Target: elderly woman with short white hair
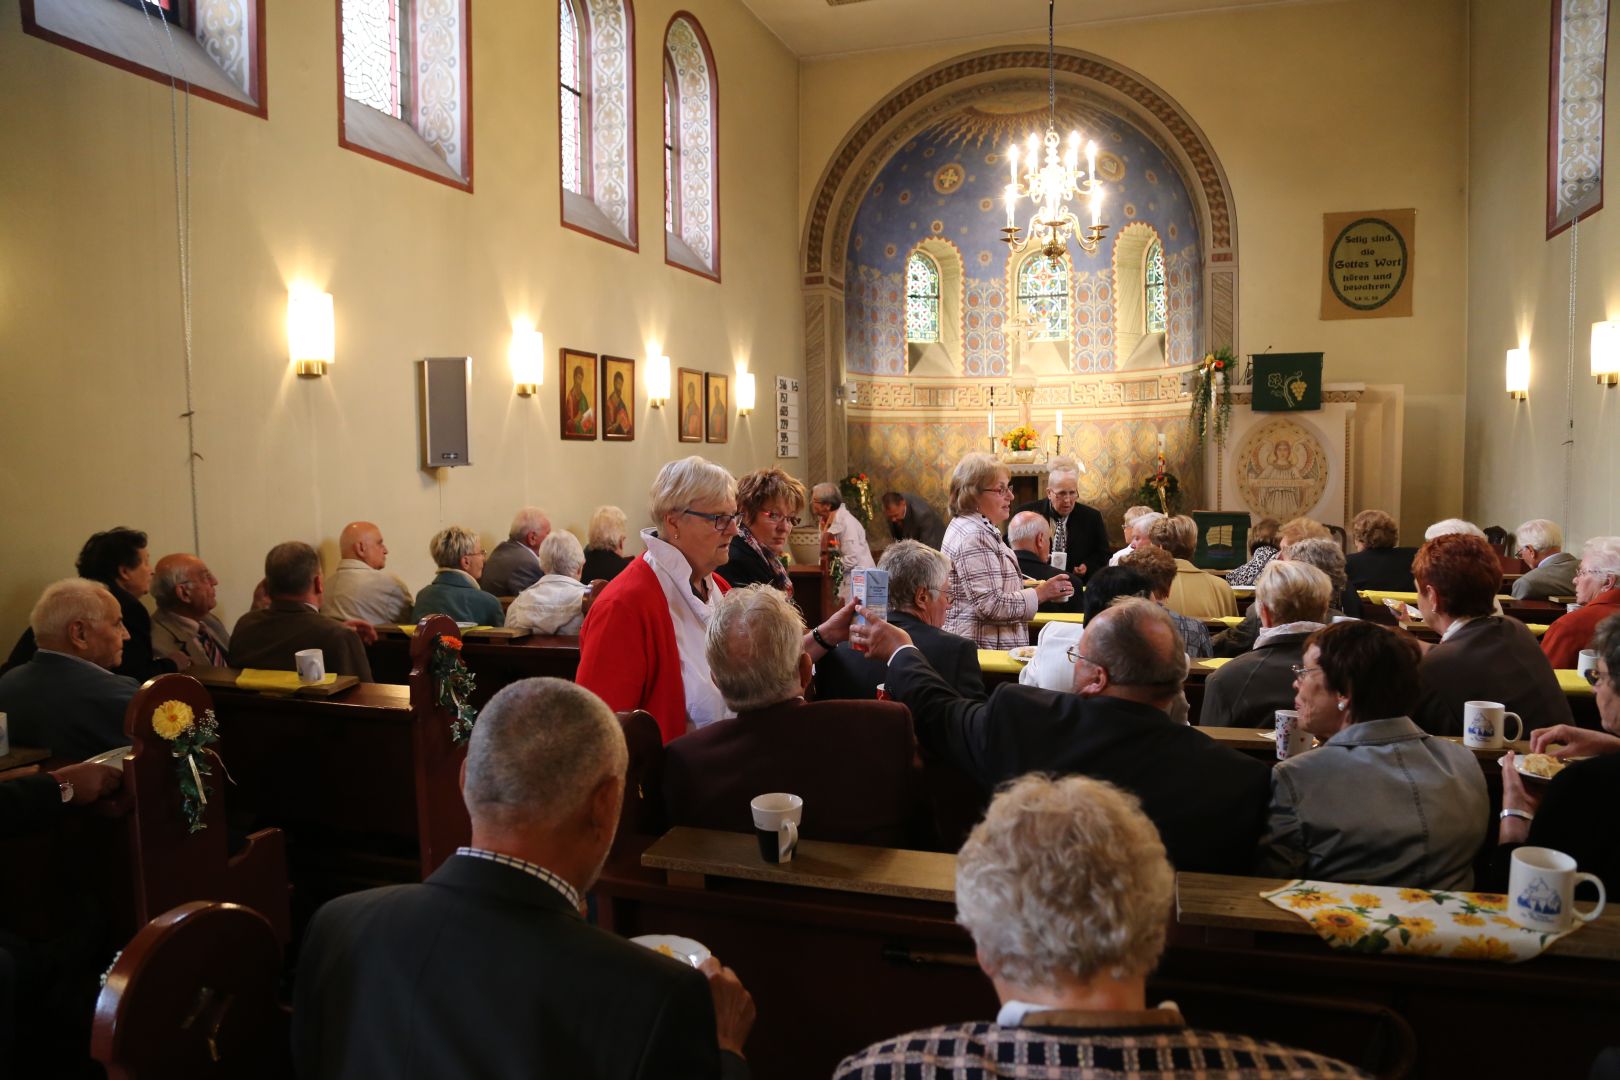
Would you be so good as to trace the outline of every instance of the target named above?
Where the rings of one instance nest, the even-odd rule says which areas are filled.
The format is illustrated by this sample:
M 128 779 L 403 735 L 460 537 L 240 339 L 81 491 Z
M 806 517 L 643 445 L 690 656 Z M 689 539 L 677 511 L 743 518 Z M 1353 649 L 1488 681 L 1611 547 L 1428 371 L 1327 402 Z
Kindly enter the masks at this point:
M 590 604 L 591 590 L 580 578 L 586 557 L 579 541 L 570 531 L 559 529 L 550 533 L 542 543 L 538 555 L 544 576 L 517 595 L 506 614 L 507 627 L 531 629 L 537 634 L 568 636 L 577 635 Z
M 646 550 L 604 589 L 590 608 L 581 630 L 581 658 L 575 681 L 596 693 L 616 711 L 646 710 L 654 717 L 666 743 L 688 730 L 731 715 L 714 683 L 705 654 L 705 638 L 716 600 L 729 586 L 714 572 L 728 560 L 731 539 L 739 524 L 735 479 L 723 468 L 696 455 L 664 465 L 650 490 L 650 515 L 656 525 L 640 533 Z M 853 606 L 846 606 L 805 637 L 805 647 L 814 661 L 846 637 Z
M 627 539 L 628 525 L 624 511 L 617 506 L 605 505 L 596 508 L 588 522 L 583 568 L 580 574 L 581 580 L 588 582 L 595 580 L 612 581 L 631 561 L 623 552 Z
M 946 530 L 942 550 L 951 561 L 946 618 L 942 629 L 975 641 L 981 648 L 1005 649 L 1028 644 L 1028 625 L 1042 601 L 1071 597 L 1074 587 L 1068 575 L 1060 575 L 1027 589 L 1015 555 L 1003 541 L 998 528 L 1007 521 L 1012 503 L 1008 470 L 989 453 L 969 453 L 957 465 L 950 480 L 949 502 L 953 517 Z
M 1294 698 L 1294 665 L 1301 663 L 1308 637 L 1327 624 L 1333 582 L 1323 570 L 1302 560 L 1273 560 L 1261 571 L 1253 607 L 1259 614 L 1260 627 L 1253 648 L 1219 668 L 1207 678 L 1199 726 L 1250 726 L 1272 728 L 1277 710 L 1292 709 Z

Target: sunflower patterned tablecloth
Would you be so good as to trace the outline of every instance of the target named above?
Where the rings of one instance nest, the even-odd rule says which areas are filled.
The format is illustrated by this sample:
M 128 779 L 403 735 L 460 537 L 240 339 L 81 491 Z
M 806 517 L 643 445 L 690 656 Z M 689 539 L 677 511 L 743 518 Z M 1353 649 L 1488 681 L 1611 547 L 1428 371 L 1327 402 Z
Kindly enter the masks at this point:
M 1303 919 L 1333 948 L 1369 954 L 1420 955 L 1446 958 L 1519 962 L 1535 957 L 1563 935 L 1522 928 L 1507 915 L 1507 898 L 1501 894 L 1353 885 L 1297 880 L 1260 896 Z

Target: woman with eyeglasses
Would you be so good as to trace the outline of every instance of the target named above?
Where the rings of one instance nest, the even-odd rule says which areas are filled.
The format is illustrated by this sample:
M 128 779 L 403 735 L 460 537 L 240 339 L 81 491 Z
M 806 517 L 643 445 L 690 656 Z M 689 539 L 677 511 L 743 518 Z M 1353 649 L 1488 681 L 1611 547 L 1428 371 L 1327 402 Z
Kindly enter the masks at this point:
M 1473 883 L 1473 862 L 1487 834 L 1489 800 L 1483 776 L 1472 750 L 1423 732 L 1410 718 L 1420 696 L 1419 649 L 1413 638 L 1365 621 L 1340 623 L 1314 632 L 1307 640 L 1302 664 L 1295 666 L 1295 707 L 1300 727 L 1322 742 L 1317 748 L 1288 757 L 1273 769 L 1271 805 L 1257 860 L 1257 874 L 1345 883 L 1440 889 L 1469 889 Z
M 737 486 L 737 499 L 741 520 L 737 533 L 730 541 L 728 561 L 717 571 L 733 588 L 759 583 L 769 585 L 792 597 L 793 587 L 782 558 L 787 549 L 791 530 L 799 525 L 806 500 L 805 486 L 779 468 L 757 470 L 742 477 Z
M 949 505 L 953 516 L 946 530 L 942 551 L 951 561 L 945 630 L 975 641 L 981 648 L 1005 649 L 1028 644 L 1028 624 L 1042 601 L 1068 598 L 1074 591 L 1071 578 L 1064 573 L 1027 589 L 1014 552 L 1003 540 L 999 529 L 1009 518 L 1012 502 L 1008 470 L 988 452 L 966 454 L 953 471 L 949 488 Z
M 1612 615 L 1599 624 L 1590 645 L 1598 654 L 1595 668 L 1586 675 L 1594 687 L 1602 731 L 1592 731 L 1565 724 L 1534 730 L 1530 739 L 1531 751 L 1562 759 L 1578 758 L 1547 781 L 1523 779 L 1517 770 L 1516 756 L 1511 750 L 1501 759 L 1503 794 L 1496 851 L 1492 860 L 1492 887 L 1506 887 L 1512 851 L 1522 844 L 1549 847 L 1573 856 L 1580 868 L 1598 876 L 1611 896 L 1620 890 L 1620 817 L 1614 813 L 1615 791 L 1620 788 L 1620 659 L 1620 615 Z
M 715 572 L 729 560 L 732 541 L 740 525 L 736 483 L 725 469 L 696 455 L 664 465 L 650 490 L 650 510 L 655 526 L 641 532 L 646 551 L 608 584 L 591 606 L 581 630 L 581 658 L 575 681 L 600 696 L 615 712 L 642 709 L 654 716 L 665 743 L 689 730 L 730 716 L 711 676 L 705 653 L 705 638 L 715 602 L 730 586 Z M 847 637 L 853 605 L 847 605 L 805 636 L 805 649 L 814 661 Z
M 1551 623 L 1541 642 L 1542 650 L 1554 668 L 1572 669 L 1577 667 L 1580 651 L 1590 648 L 1597 626 L 1608 618 L 1620 612 L 1620 537 L 1607 536 L 1589 539 L 1585 544 L 1574 580 L 1575 594 L 1579 607 Z

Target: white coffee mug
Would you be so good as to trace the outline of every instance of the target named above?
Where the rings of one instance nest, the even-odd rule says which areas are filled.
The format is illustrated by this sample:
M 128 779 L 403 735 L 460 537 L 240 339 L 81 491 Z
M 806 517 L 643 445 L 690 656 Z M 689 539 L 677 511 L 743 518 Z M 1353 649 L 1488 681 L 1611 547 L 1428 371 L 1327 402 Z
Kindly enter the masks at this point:
M 1510 741 L 1517 741 L 1523 738 L 1524 728 L 1522 718 L 1516 713 L 1506 710 L 1502 703 L 1486 701 L 1469 701 L 1464 703 L 1464 744 L 1471 748 L 1498 749 L 1504 746 L 1504 729 L 1506 718 L 1511 718 L 1515 724 L 1515 733 Z
M 324 655 L 322 649 L 306 649 L 295 652 L 295 662 L 300 682 L 308 684 L 320 683 L 325 678 Z
M 1049 558 L 1050 565 L 1061 571 L 1067 570 L 1067 553 L 1055 551 L 1050 553 Z
M 757 839 L 759 843 L 762 858 L 771 863 L 783 863 L 791 861 L 797 845 L 804 803 L 801 797 L 787 793 L 769 793 L 754 798 L 750 805 Z
M 1577 672 L 1585 678 L 1588 673 L 1596 668 L 1599 655 L 1597 651 L 1592 649 L 1586 649 L 1579 652 L 1577 663 Z
M 1575 858 L 1550 848 L 1525 846 L 1514 850 L 1511 862 L 1509 897 L 1510 915 L 1517 923 L 1529 929 L 1558 933 L 1573 928 L 1576 919 L 1590 921 L 1602 913 L 1606 903 L 1606 893 L 1602 881 L 1593 874 L 1577 871 Z M 1598 902 L 1591 911 L 1582 913 L 1574 909 L 1574 889 L 1580 881 L 1589 881 L 1597 888 Z
M 1315 740 L 1299 723 L 1297 710 L 1275 710 L 1276 757 L 1280 761 L 1295 756 L 1312 748 Z

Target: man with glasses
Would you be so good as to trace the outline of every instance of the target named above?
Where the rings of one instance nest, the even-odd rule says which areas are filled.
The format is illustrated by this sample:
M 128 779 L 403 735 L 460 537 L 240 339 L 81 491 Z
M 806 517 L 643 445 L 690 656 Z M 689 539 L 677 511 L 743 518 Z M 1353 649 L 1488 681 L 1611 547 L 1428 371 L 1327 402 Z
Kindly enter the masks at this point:
M 1515 532 L 1519 546 L 1516 555 L 1531 569 L 1512 584 L 1511 593 L 1515 599 L 1546 600 L 1553 596 L 1567 596 L 1575 591 L 1575 576 L 1579 563 L 1576 557 L 1562 549 L 1563 539 L 1562 531 L 1556 523 L 1546 519 L 1532 519 L 1521 524 Z
M 892 538 L 897 541 L 915 540 L 937 550 L 942 547 L 945 526 L 937 511 L 917 495 L 891 491 L 884 494 L 880 501 Z
M 1051 553 L 1065 555 L 1065 569 L 1083 580 L 1107 565 L 1113 550 L 1101 515 L 1097 510 L 1078 502 L 1078 481 L 1080 466 L 1073 457 L 1059 456 L 1051 459 L 1048 469 L 1047 497 L 1015 507 L 1014 514 L 1032 511 L 1046 517 L 1052 524 Z
M 852 628 L 851 636 L 871 658 L 887 664 L 887 692 L 910 708 L 923 749 L 943 757 L 986 790 L 1026 773 L 1081 774 L 1113 783 L 1135 795 L 1157 828 L 1177 870 L 1244 874 L 1250 869 L 1269 802 L 1270 770 L 1264 763 L 1217 744 L 1205 734 L 1174 722 L 1167 713 L 1181 691 L 1189 667 L 1182 640 L 1166 611 L 1148 600 L 1121 599 L 1089 620 L 1082 643 L 1069 649 L 1075 672 L 1072 694 L 1013 684 L 997 686 L 986 702 L 967 698 L 940 677 L 904 631 L 878 619 Z
M 1542 639 L 1542 650 L 1554 668 L 1578 668 L 1580 651 L 1590 648 L 1597 626 L 1609 616 L 1620 613 L 1620 537 L 1593 537 L 1585 544 L 1574 581 L 1574 593 L 1580 606 L 1552 623 Z

